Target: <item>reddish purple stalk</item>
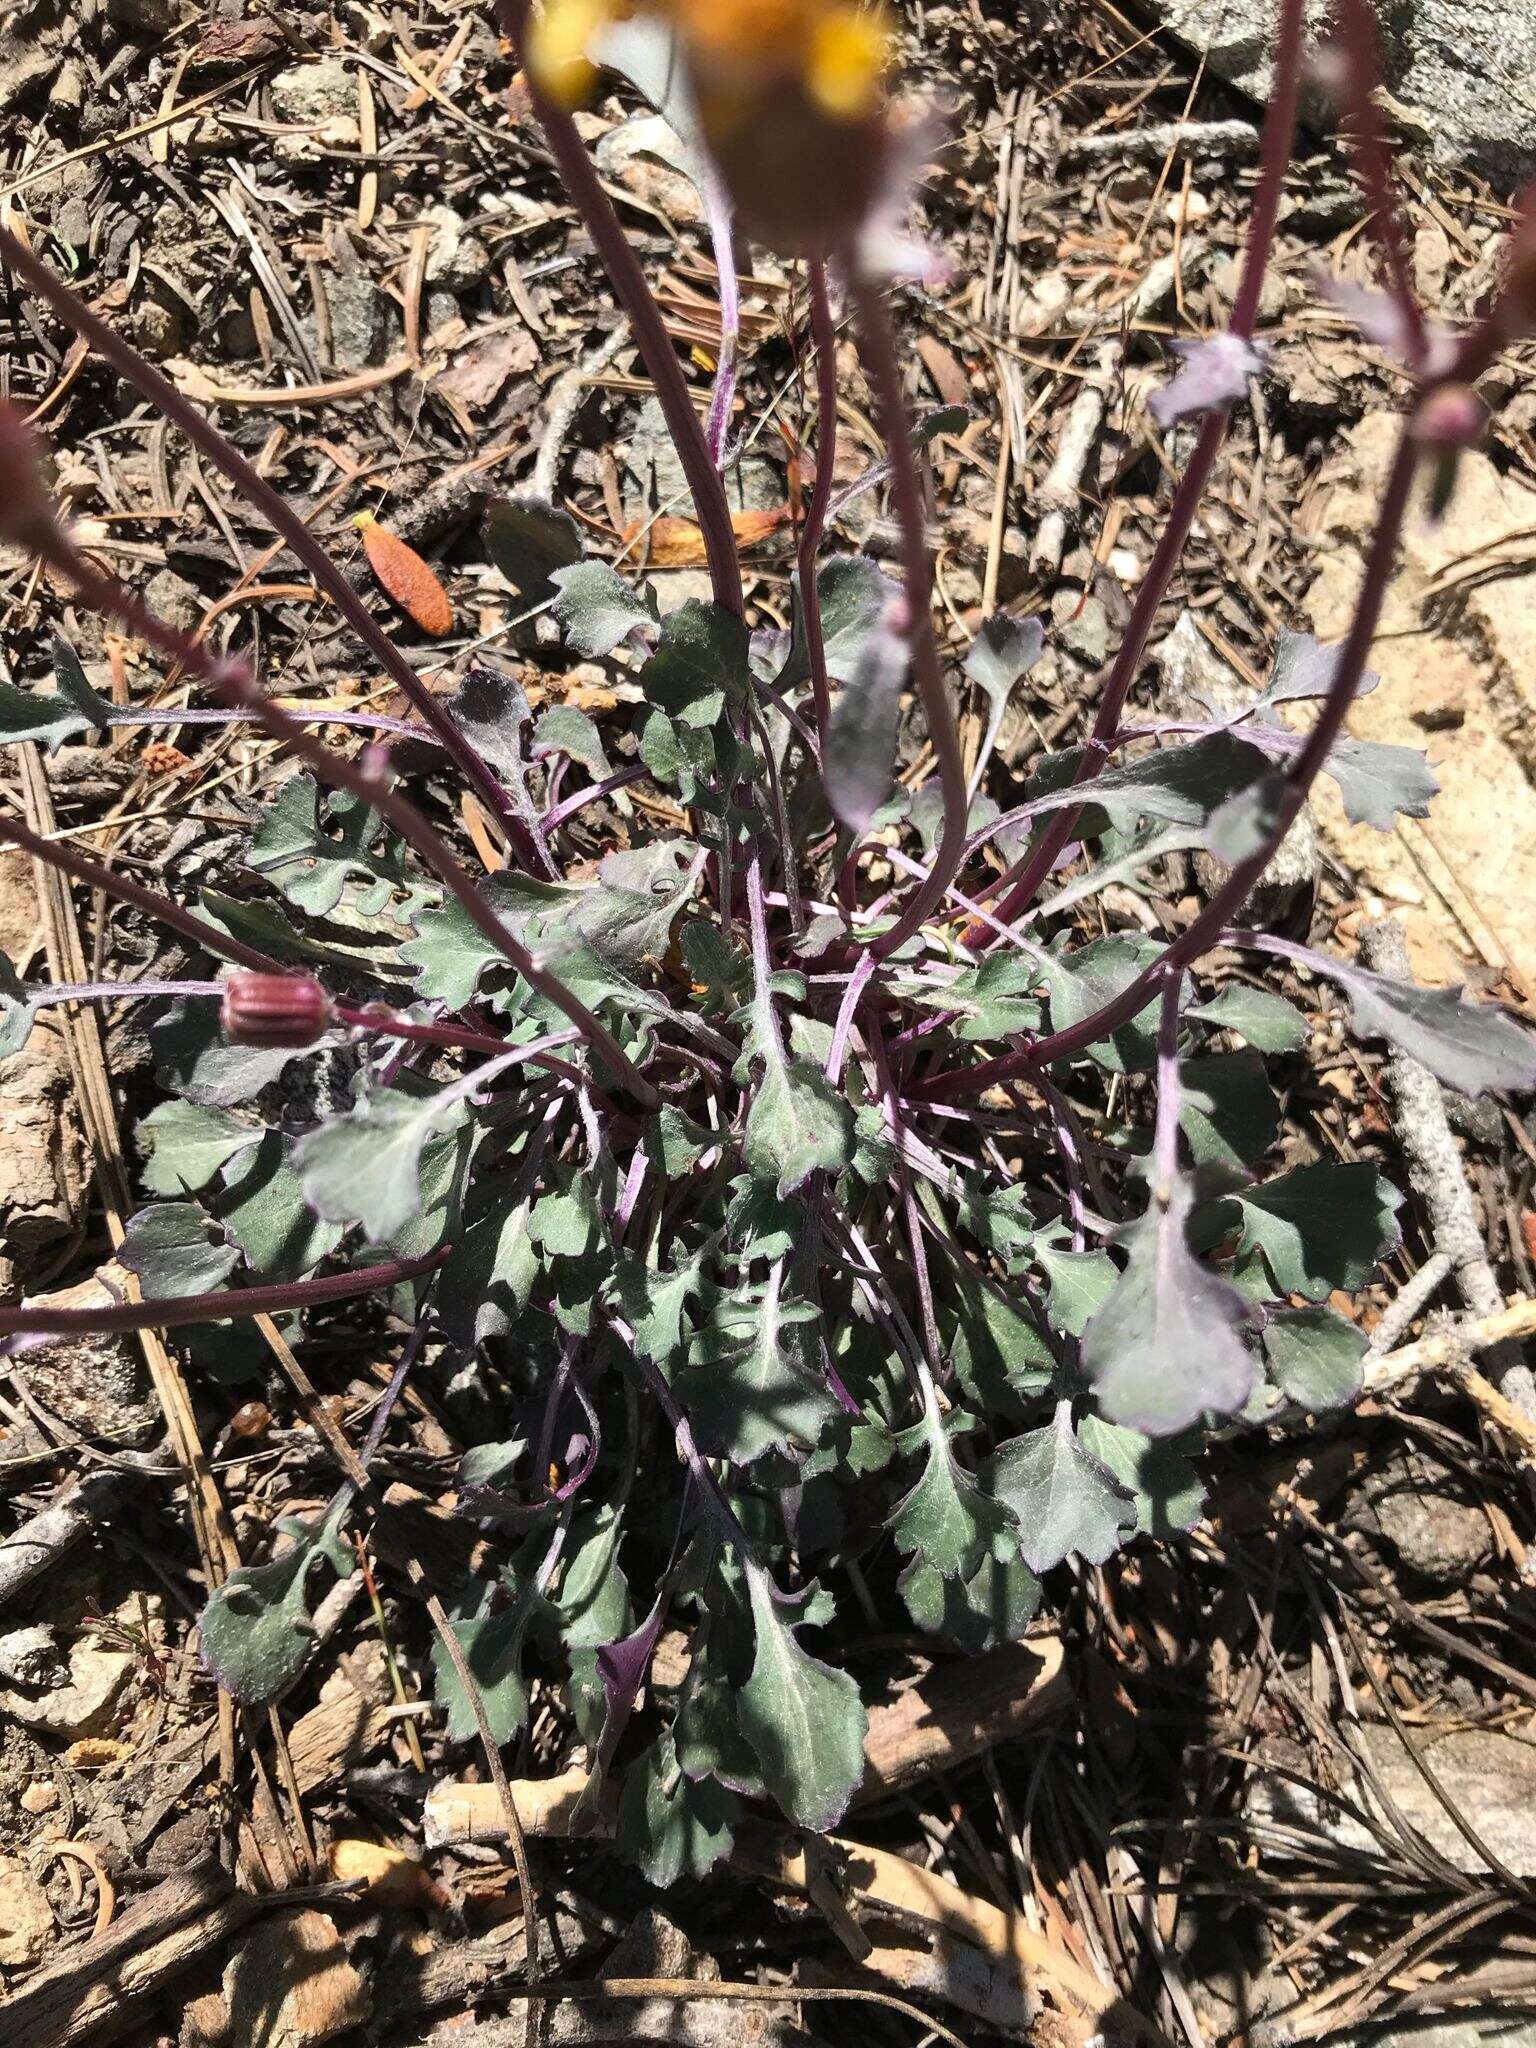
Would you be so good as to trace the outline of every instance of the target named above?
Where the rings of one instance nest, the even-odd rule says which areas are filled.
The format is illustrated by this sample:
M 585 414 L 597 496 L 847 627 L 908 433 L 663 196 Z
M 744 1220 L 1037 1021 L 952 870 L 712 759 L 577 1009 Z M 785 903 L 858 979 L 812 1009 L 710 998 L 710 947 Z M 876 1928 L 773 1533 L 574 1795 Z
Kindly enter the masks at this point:
M 915 1097 L 970 1094 L 1081 1051 L 1109 1035 L 1139 1014 L 1155 993 L 1164 976 L 1186 967 L 1214 944 L 1260 878 L 1291 827 L 1347 716 L 1368 658 L 1389 584 L 1416 468 L 1417 448 L 1405 427 L 1388 477 L 1354 616 L 1340 651 L 1330 692 L 1292 770 L 1281 785 L 1271 826 L 1257 850 L 1233 869 L 1199 917 L 1122 994 L 1079 1023 L 1034 1041 L 1026 1049 L 936 1077 L 912 1090 Z
M 228 726 L 250 721 L 247 713 L 224 708 L 165 705 L 114 707 L 106 725 L 113 729 L 164 726 Z M 327 707 L 298 707 L 296 713 L 304 723 L 383 733 L 430 746 L 442 745 L 435 734 L 424 728 L 383 714 L 341 711 Z
M 1229 409 L 1207 415 L 1171 504 L 1167 522 L 1135 600 L 1130 619 L 1103 688 L 1096 717 L 1074 780 L 1078 786 L 1093 781 L 1107 763 L 1106 743 L 1117 728 L 1151 634 L 1208 487 L 1231 418 Z M 1305 22 L 1305 0 L 1283 0 L 1274 69 L 1275 86 L 1263 129 L 1260 169 L 1243 271 L 1233 309 L 1232 332 L 1244 339 L 1253 338 L 1264 276 L 1271 255 L 1285 177 L 1290 163 L 1302 69 Z M 1032 902 L 1076 832 L 1081 808 L 1059 812 L 1034 849 L 993 885 L 998 920 L 1006 926 Z M 964 943 L 976 951 L 989 946 L 996 934 L 975 923 L 964 934 Z
M 410 1260 L 392 1260 L 340 1274 L 305 1281 L 214 1292 L 194 1296 L 78 1309 L 0 1308 L 0 1337 L 136 1331 L 299 1310 L 386 1290 L 435 1269 L 448 1258 L 451 1248 L 444 1246 L 426 1256 Z
M 542 818 L 541 827 L 546 836 L 588 805 L 642 779 L 649 772 L 643 764 L 636 764 L 619 770 L 597 783 L 577 791 L 555 804 Z
M 560 175 L 595 245 L 615 293 L 628 316 L 694 501 L 695 513 L 704 536 L 715 601 L 739 616 L 744 610 L 738 554 L 723 485 L 659 307 L 598 176 L 570 113 L 551 99 L 524 61 L 529 0 L 497 0 L 497 14 L 523 65 L 531 101 Z
M 340 1024 L 385 1038 L 400 1039 L 416 1044 L 487 1053 L 505 1066 L 522 1061 L 534 1063 L 581 1086 L 588 1078 L 568 1062 L 553 1055 L 557 1048 L 575 1042 L 581 1034 L 573 1028 L 513 1049 L 505 1038 L 442 1022 L 410 1020 L 380 1004 L 355 1007 L 336 1003 L 333 1013 Z
M 1338 45 L 1344 63 L 1346 108 L 1351 126 L 1349 141 L 1357 176 L 1369 208 L 1371 229 L 1387 266 L 1391 297 L 1403 320 L 1409 360 L 1415 368 L 1422 366 L 1427 353 L 1427 333 L 1415 291 L 1404 228 L 1396 201 L 1391 153 L 1385 126 L 1374 96 L 1380 77 L 1374 16 L 1366 0 L 1339 0 L 1337 29 Z
M 888 957 L 912 936 L 941 901 L 964 856 L 969 808 L 963 757 L 944 681 L 932 620 L 931 572 L 923 500 L 890 321 L 879 291 L 855 272 L 849 282 L 858 318 L 861 346 L 890 460 L 892 496 L 899 526 L 913 676 L 937 759 L 944 808 L 942 830 L 928 875 L 912 894 L 895 923 L 873 943 L 878 958 Z
M 824 750 L 831 714 L 830 691 L 817 577 L 817 563 L 832 492 L 838 440 L 836 341 L 824 262 L 813 257 L 808 266 L 810 326 L 815 355 L 817 394 L 817 432 L 814 481 L 798 548 L 798 574 L 818 745 Z

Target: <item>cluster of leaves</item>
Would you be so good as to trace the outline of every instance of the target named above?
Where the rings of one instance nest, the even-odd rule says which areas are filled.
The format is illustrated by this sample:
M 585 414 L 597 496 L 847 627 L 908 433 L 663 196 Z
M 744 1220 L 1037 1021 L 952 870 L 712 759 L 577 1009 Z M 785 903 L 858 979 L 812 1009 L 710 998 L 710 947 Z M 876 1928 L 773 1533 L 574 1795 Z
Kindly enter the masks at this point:
M 313 1275 L 364 1246 L 405 1258 L 445 1249 L 441 1269 L 400 1289 L 390 1307 L 429 1333 L 475 1442 L 457 1476 L 460 1512 L 508 1533 L 502 1571 L 453 1590 L 452 1620 L 501 1739 L 524 1725 L 534 1671 L 562 1687 L 575 1724 L 602 1759 L 628 1740 L 621 1839 L 657 1881 L 704 1868 L 725 1849 L 742 1798 L 767 1796 L 806 1827 L 836 1822 L 862 1772 L 860 1688 L 826 1657 L 854 1598 L 898 1601 L 912 1624 L 970 1652 L 1020 1633 L 1037 1608 L 1040 1576 L 1073 1556 L 1101 1562 L 1134 1534 L 1188 1529 L 1203 1505 L 1195 1454 L 1210 1419 L 1351 1398 L 1363 1342 L 1328 1297 L 1361 1286 L 1396 1240 L 1398 1196 L 1365 1164 L 1263 1169 L 1279 1124 L 1268 1068 L 1301 1052 L 1307 1025 L 1290 1002 L 1241 980 L 1189 991 L 1178 1030 L 1178 1173 L 1150 1176 L 1146 1128 L 1107 1109 L 1137 1099 L 1157 1060 L 1157 1004 L 998 1106 L 942 1112 L 923 1101 L 922 1074 L 1093 1015 L 1157 955 L 1141 934 L 1084 939 L 1066 915 L 1044 939 L 969 959 L 935 926 L 883 959 L 842 1016 L 858 955 L 843 917 L 803 907 L 799 885 L 845 848 L 816 761 L 780 708 L 805 679 L 803 632 L 750 636 L 732 613 L 693 600 L 665 617 L 599 562 L 564 561 L 566 522 L 528 502 L 499 514 L 499 554 L 548 586 L 569 647 L 629 669 L 646 705 L 632 737 L 638 764 L 690 814 L 698 835 L 631 836 L 579 882 L 502 870 L 484 891 L 516 935 L 599 1015 L 662 1094 L 654 1112 L 610 1098 L 578 1045 L 538 1064 L 563 1022 L 366 807 L 293 772 L 251 830 L 240 868 L 198 905 L 212 924 L 415 1022 L 454 1020 L 505 1040 L 505 1053 L 478 1060 L 339 1029 L 311 1049 L 227 1043 L 210 1000 L 172 1002 L 151 1027 L 164 1099 L 140 1124 L 147 1194 L 121 1253 L 150 1299 Z M 1215 847 L 1291 733 L 1268 722 L 1276 705 L 1326 688 L 1327 658 L 1305 641 L 1284 647 L 1272 687 L 1244 720 L 1150 736 L 1096 781 L 1072 903 L 1183 846 Z M 349 1561 L 346 1499 L 212 1599 L 203 1629 L 210 1666 L 244 1700 L 275 1698 L 305 1666 L 313 1600 Z M 1363 1029 L 1395 1038 L 1459 1088 L 1525 1086 L 1536 1076 L 1530 1037 L 1501 1014 L 1283 946 L 1346 988 Z M 477 669 L 452 711 L 538 831 L 557 777 L 612 775 L 595 727 L 569 708 L 533 720 L 515 682 Z M 831 674 L 855 686 L 888 615 L 890 586 L 873 562 L 831 561 L 820 578 Z M 1428 793 L 1423 761 L 1353 742 L 1340 770 L 1381 825 Z M 1073 756 L 1046 757 L 1011 814 L 978 799 L 972 831 L 1026 847 L 1071 787 Z M 986 626 L 966 667 L 1001 708 L 1039 650 L 1038 632 L 1002 618 Z M 751 933 L 719 901 L 760 843 L 788 843 L 792 884 Z M 225 1380 L 262 1370 L 242 1323 L 188 1332 L 193 1360 Z M 11 737 L 56 738 L 66 704 L 93 715 L 64 663 L 58 693 L 7 704 Z M 661 1627 L 688 1631 L 686 1675 L 628 1727 Z M 865 760 L 868 819 L 925 840 L 923 806 Z M 451 1663 L 435 1665 L 451 1739 L 475 1732 Z M 9 1043 L 31 1023 L 26 992 L 7 974 Z
M 619 1843 L 658 1884 L 707 1870 L 727 1849 L 744 1800 L 767 1799 L 802 1827 L 834 1826 L 863 1772 L 864 1701 L 847 1652 L 861 1625 L 902 1623 L 972 1653 L 1023 1632 L 1055 1567 L 1192 1527 L 1203 1507 L 1198 1455 L 1212 1425 L 1347 1402 L 1359 1387 L 1363 1339 L 1330 1298 L 1362 1287 L 1398 1240 L 1399 1196 L 1368 1163 L 1276 1164 L 1277 1081 L 1307 1044 L 1303 1013 L 1250 978 L 1201 976 L 1199 946 L 1091 927 L 1081 908 L 1109 889 L 1156 888 L 1166 855 L 1199 848 L 1235 869 L 1228 915 L 1320 765 L 1355 820 L 1389 831 L 1435 793 L 1423 756 L 1342 733 L 1396 532 L 1385 520 L 1348 658 L 1301 637 L 1282 640 L 1270 685 L 1242 714 L 1112 731 L 1040 760 L 1006 813 L 982 789 L 1010 697 L 1042 648 L 1034 621 L 986 620 L 962 666 L 990 709 L 968 787 L 953 746 L 934 783 L 908 790 L 894 775 L 909 666 L 932 727 L 945 714 L 907 598 L 871 558 L 837 557 L 795 590 L 790 627 L 756 632 L 720 597 L 669 611 L 584 552 L 573 521 L 534 497 L 491 506 L 486 548 L 526 608 L 549 608 L 573 657 L 610 664 L 643 708 L 629 730 L 604 735 L 570 705 L 533 715 L 516 681 L 492 664 L 471 668 L 435 729 L 444 750 L 425 778 L 456 812 L 458 766 L 494 801 L 510 864 L 473 885 L 386 785 L 311 752 L 346 788 L 327 791 L 294 763 L 227 875 L 196 904 L 203 942 L 310 977 L 315 1033 L 223 1033 L 214 980 L 183 982 L 150 1028 L 163 1097 L 140 1124 L 145 1196 L 119 1254 L 150 1301 L 196 1300 L 184 1338 L 196 1369 L 230 1382 L 264 1370 L 238 1292 L 285 1283 L 297 1318 L 336 1266 L 387 1254 L 409 1271 L 373 1309 L 403 1322 L 466 1445 L 453 1494 L 496 1564 L 443 1591 L 475 1700 L 444 1643 L 433 1660 L 449 1740 L 518 1734 L 535 1676 L 556 1693 L 601 1773 L 623 1758 Z M 201 1629 L 209 1667 L 243 1701 L 275 1700 L 311 1658 L 316 1604 L 352 1563 L 350 1489 L 212 1596 Z M 1342 988 L 1361 1033 L 1390 1039 L 1462 1092 L 1536 1086 L 1536 1039 L 1500 1011 L 1411 987 L 1261 933 L 1236 935 Z M 52 691 L 0 685 L 0 738 L 53 745 L 120 720 L 63 648 Z M 1263 356 L 1240 331 L 1194 352 L 1162 408 L 1167 419 L 1232 405 Z M 944 883 L 1007 896 L 986 863 L 995 847 L 1017 873 L 1071 877 L 980 927 L 945 922 Z M 929 894 L 861 902 L 858 847 L 874 831 Z M 23 1044 L 48 996 L 0 960 L 0 1052 Z M 1297 85 L 1301 14 L 1288 0 L 1282 100 Z M 687 1641 L 674 1683 L 654 1671 L 663 1629 Z M 1264 171 L 1277 199 L 1288 115 Z

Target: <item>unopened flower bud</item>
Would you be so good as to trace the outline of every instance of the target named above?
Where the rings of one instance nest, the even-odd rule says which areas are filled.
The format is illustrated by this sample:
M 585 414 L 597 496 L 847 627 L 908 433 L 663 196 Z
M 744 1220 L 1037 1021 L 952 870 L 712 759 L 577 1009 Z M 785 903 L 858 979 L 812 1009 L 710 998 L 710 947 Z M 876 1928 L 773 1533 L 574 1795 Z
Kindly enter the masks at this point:
M 1413 436 L 1421 446 L 1438 451 L 1459 451 L 1475 447 L 1481 439 L 1487 422 L 1487 408 L 1476 392 L 1466 385 L 1448 384 L 1430 392 L 1413 417 Z
M 314 1044 L 332 1025 L 334 1012 L 328 993 L 314 977 L 238 970 L 226 979 L 221 1014 L 224 1033 L 232 1042 L 251 1045 L 306 1047 Z
M 0 541 L 37 552 L 58 527 L 55 506 L 46 482 L 40 446 L 18 409 L 8 401 L 0 400 Z

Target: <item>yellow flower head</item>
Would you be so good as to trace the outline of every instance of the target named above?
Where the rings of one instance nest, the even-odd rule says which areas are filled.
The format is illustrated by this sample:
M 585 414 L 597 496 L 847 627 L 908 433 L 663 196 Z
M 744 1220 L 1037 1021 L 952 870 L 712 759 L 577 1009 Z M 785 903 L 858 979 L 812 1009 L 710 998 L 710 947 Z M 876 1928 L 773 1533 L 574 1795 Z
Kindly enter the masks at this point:
M 609 0 L 550 0 L 534 17 L 529 32 L 527 55 L 529 66 L 543 89 L 562 106 L 578 106 L 590 97 L 596 81 L 596 68 L 586 53 L 597 31 L 618 17 L 619 9 Z
M 528 62 L 538 86 L 566 105 L 579 104 L 591 91 L 594 69 L 586 53 L 603 25 L 634 17 L 648 17 L 673 31 L 688 74 L 704 137 L 748 229 L 785 252 L 825 252 L 850 234 L 873 201 L 885 138 L 886 86 L 894 42 L 884 0 L 547 0 L 528 48 Z

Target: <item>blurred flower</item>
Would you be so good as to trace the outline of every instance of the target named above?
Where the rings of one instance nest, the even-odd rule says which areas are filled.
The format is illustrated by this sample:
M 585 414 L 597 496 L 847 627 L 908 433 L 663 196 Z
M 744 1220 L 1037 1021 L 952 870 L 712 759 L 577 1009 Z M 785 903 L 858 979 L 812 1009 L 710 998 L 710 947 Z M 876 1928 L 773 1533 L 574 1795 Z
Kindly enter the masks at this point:
M 1442 519 L 1449 508 L 1459 479 L 1461 454 L 1479 444 L 1487 424 L 1488 408 L 1472 388 L 1448 382 L 1426 395 L 1411 419 L 1412 436 L 1432 462 L 1427 513 L 1432 524 Z
M 39 552 L 57 531 L 57 512 L 46 481 L 40 446 L 19 410 L 8 401 L 0 400 L 0 541 Z
M 890 252 L 889 217 L 904 206 L 916 135 L 929 142 L 929 131 L 894 114 L 887 89 L 895 51 L 890 14 L 880 0 L 570 0 L 547 0 L 528 41 L 528 65 L 539 87 L 566 106 L 577 104 L 592 90 L 595 73 L 589 51 L 604 25 L 645 18 L 673 32 L 686 69 L 702 135 L 747 232 L 784 254 L 823 256 L 854 251 L 867 224 L 879 220 L 881 249 Z M 898 268 L 925 268 L 904 259 Z

